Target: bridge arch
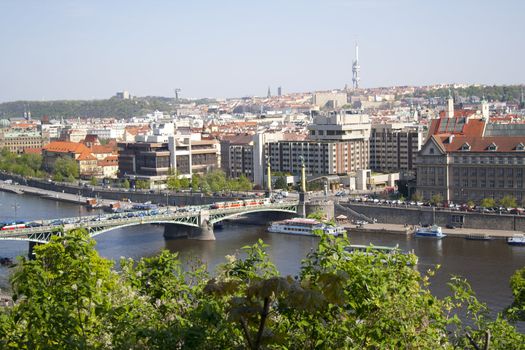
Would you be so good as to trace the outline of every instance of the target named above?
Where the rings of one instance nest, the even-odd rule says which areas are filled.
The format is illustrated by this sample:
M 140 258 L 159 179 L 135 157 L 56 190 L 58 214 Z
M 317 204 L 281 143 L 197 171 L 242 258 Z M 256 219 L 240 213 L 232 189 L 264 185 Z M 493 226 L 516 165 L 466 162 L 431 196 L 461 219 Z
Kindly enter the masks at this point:
M 158 221 L 134 222 L 118 225 L 113 226 L 105 227 L 98 229 L 94 227 L 92 228 L 86 228 L 88 231 L 90 237 L 93 238 L 97 236 L 114 230 L 123 228 L 128 227 L 144 225 L 150 224 L 177 225 L 189 227 L 200 227 L 197 225 L 185 222 L 172 221 L 166 220 L 160 220 Z
M 268 212 L 277 212 L 290 214 L 297 215 L 297 209 L 277 208 L 254 208 L 253 210 L 249 210 L 241 212 L 225 213 L 219 213 L 211 215 L 209 222 L 213 224 L 220 222 L 224 220 L 236 218 L 240 216 L 243 216 L 247 214 L 252 214 Z

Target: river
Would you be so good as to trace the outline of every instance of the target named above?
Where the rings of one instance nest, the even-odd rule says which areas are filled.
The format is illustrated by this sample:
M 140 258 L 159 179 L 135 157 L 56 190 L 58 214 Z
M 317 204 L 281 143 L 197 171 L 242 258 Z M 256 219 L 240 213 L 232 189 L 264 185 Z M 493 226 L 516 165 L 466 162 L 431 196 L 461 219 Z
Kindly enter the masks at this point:
M 437 240 L 382 233 L 373 234 L 351 233 L 352 244 L 369 244 L 389 246 L 399 245 L 402 250 L 413 250 L 419 257 L 418 270 L 422 273 L 438 264 L 442 266 L 431 280 L 433 293 L 441 297 L 447 295 L 449 290 L 446 284 L 451 275 L 460 275 L 467 278 L 480 300 L 487 303 L 491 310 L 500 311 L 510 303 L 512 299 L 509 283 L 509 278 L 515 270 L 525 266 L 525 247 L 515 247 L 507 245 L 504 240 L 486 241 L 470 241 L 460 238 L 448 238 Z M 242 246 L 254 244 L 259 238 L 269 245 L 268 252 L 282 274 L 296 274 L 300 266 L 300 262 L 316 244 L 318 238 L 312 237 L 271 234 L 262 226 L 236 224 L 230 222 L 225 224 L 223 229 L 215 231 L 216 241 L 205 241 L 178 239 L 165 240 L 163 236 L 163 226 L 146 225 L 114 230 L 96 237 L 97 249 L 102 256 L 115 260 L 125 257 L 137 258 L 154 255 L 162 249 L 178 252 L 183 260 L 197 259 L 207 263 L 211 272 L 217 264 L 224 262 L 225 255 L 237 253 Z M 77 205 L 58 202 L 27 195 L 18 195 L 0 192 L 0 221 L 13 219 L 16 211 L 16 218 L 31 220 L 95 214 Z M 28 242 L 0 241 L 0 257 L 15 257 L 19 255 L 27 255 Z M 5 289 L 8 284 L 8 269 L 0 266 L 0 288 Z

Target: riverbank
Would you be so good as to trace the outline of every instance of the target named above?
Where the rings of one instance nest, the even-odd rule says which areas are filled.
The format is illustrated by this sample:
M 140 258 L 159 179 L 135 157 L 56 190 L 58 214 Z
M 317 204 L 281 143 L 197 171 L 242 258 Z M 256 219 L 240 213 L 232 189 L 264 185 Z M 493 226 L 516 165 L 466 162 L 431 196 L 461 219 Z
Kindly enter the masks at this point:
M 29 186 L 18 184 L 11 184 L 3 182 L 0 182 L 0 191 L 2 191 L 17 194 L 28 194 L 37 196 L 48 199 L 75 204 L 86 205 L 86 200 L 90 197 L 85 197 L 80 194 L 78 195 L 68 193 L 52 191 Z M 99 203 L 102 205 L 108 205 L 114 201 L 99 199 Z
M 373 223 L 375 224 L 367 224 L 363 226 L 359 226 L 351 224 L 347 224 L 343 225 L 348 231 L 374 234 L 375 233 L 386 233 L 406 235 L 411 235 L 413 231 L 413 227 L 398 224 Z M 486 229 L 464 228 L 453 228 L 455 229 L 442 228 L 443 233 L 450 237 L 460 238 L 464 238 L 472 236 L 481 237 L 487 235 L 495 239 L 505 239 L 519 233 L 515 231 Z

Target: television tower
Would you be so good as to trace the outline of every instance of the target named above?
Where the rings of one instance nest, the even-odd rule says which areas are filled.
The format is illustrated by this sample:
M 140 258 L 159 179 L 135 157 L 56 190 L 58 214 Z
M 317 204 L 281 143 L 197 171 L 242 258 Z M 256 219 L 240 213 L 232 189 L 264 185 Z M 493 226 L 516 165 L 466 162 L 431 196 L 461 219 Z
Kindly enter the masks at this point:
M 354 89 L 358 89 L 359 88 L 359 84 L 360 78 L 359 76 L 360 68 L 358 56 L 358 46 L 356 43 L 355 50 L 355 59 L 352 64 L 352 71 L 353 75 L 352 80 Z

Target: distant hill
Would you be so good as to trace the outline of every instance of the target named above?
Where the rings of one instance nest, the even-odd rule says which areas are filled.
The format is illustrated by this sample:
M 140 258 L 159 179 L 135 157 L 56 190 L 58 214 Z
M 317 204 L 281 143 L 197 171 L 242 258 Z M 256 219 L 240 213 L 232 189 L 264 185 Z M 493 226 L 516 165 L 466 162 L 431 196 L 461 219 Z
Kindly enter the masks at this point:
M 83 118 L 98 117 L 108 117 L 127 118 L 144 115 L 157 110 L 169 113 L 175 111 L 174 107 L 175 103 L 173 98 L 161 97 L 141 97 L 130 100 L 122 100 L 114 98 L 103 100 L 68 100 L 46 101 L 19 101 L 0 103 L 0 119 L 16 117 L 23 117 L 25 111 L 30 109 L 32 118 L 36 119 L 40 119 L 44 116 L 49 116 L 50 118 L 71 117 L 79 117 Z M 202 99 L 204 100 L 192 101 L 198 104 L 212 102 L 212 100 Z M 181 100 L 180 103 L 185 103 L 190 102 L 189 100 Z
M 488 101 L 495 102 L 493 101 L 510 102 L 516 102 L 520 101 L 522 90 L 524 87 L 521 85 L 496 85 L 492 86 L 471 86 L 464 88 L 452 89 L 449 93 L 449 89 L 439 89 L 431 91 L 416 90 L 414 96 L 419 97 L 440 97 L 444 98 L 448 96 L 450 92 L 452 92 L 455 96 L 468 97 L 476 96 L 480 98 L 485 97 Z

